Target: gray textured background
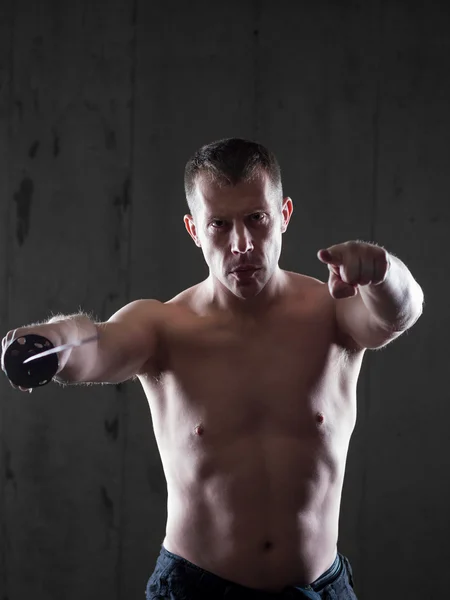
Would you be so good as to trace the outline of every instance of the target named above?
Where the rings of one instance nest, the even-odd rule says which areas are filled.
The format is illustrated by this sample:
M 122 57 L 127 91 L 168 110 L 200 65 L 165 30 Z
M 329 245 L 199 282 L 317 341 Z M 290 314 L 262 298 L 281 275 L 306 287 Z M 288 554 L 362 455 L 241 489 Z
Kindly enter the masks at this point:
M 357 425 L 351 441 L 342 504 L 339 547 L 352 561 L 359 600 L 448 598 L 450 463 L 447 333 L 449 329 L 448 268 L 450 161 L 450 8 L 447 2 L 390 1 L 261 1 L 193 2 L 130 0 L 34 1 L 0 0 L 0 324 L 2 332 L 50 316 L 51 312 L 91 311 L 103 321 L 128 301 L 146 296 L 166 300 L 208 275 L 202 256 L 184 230 L 183 164 L 200 145 L 224 137 L 247 137 L 266 144 L 279 156 L 285 191 L 294 200 L 294 214 L 284 242 L 280 266 L 327 280 L 328 270 L 315 258 L 318 248 L 351 239 L 376 241 L 404 260 L 425 291 L 425 313 L 413 330 L 380 352 L 367 352 L 359 385 Z M 29 396 L 12 390 L 4 376 L 0 382 L 0 600 L 125 600 L 144 598 L 145 584 L 153 568 L 165 530 L 166 488 L 146 400 L 138 383 L 62 388 L 53 384 Z

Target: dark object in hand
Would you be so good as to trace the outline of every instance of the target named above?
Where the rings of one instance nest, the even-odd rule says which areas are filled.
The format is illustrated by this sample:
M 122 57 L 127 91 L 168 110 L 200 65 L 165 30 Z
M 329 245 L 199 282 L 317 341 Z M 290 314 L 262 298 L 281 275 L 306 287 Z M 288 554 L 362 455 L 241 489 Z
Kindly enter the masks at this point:
M 59 366 L 58 358 L 56 353 L 48 355 L 25 364 L 22 363 L 28 358 L 45 350 L 55 347 L 48 339 L 42 336 L 34 334 L 27 334 L 16 339 L 6 350 L 4 356 L 4 369 L 8 378 L 15 386 L 25 388 L 31 388 L 40 387 L 49 383 L 57 373 Z M 19 343 L 19 340 L 25 340 L 25 343 Z

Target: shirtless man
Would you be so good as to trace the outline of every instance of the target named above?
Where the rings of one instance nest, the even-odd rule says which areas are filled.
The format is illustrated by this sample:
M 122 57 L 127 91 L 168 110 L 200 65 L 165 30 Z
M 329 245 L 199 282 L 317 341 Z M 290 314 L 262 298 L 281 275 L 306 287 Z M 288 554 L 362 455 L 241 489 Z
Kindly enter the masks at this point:
M 348 559 L 337 551 L 339 513 L 348 446 L 356 421 L 356 385 L 365 350 L 383 347 L 413 325 L 422 312 L 423 292 L 405 265 L 378 245 L 359 242 L 338 243 L 317 253 L 320 260 L 329 267 L 328 283 L 279 268 L 281 243 L 293 210 L 292 199 L 283 197 L 279 165 L 274 155 L 260 144 L 231 138 L 202 147 L 186 164 L 185 187 L 191 214 L 184 216 L 185 228 L 202 252 L 209 268 L 209 277 L 165 303 L 154 300 L 138 300 L 125 306 L 104 323 L 95 323 L 85 315 L 52 318 L 46 323 L 10 331 L 2 342 L 4 351 L 14 339 L 31 332 L 43 335 L 56 345 L 99 334 L 98 341 L 60 353 L 57 382 L 120 382 L 138 377 L 147 396 L 168 489 L 168 515 L 166 533 L 157 563 L 146 589 L 147 599 L 294 598 L 328 598 L 332 589 L 336 599 L 354 599 L 352 572 Z

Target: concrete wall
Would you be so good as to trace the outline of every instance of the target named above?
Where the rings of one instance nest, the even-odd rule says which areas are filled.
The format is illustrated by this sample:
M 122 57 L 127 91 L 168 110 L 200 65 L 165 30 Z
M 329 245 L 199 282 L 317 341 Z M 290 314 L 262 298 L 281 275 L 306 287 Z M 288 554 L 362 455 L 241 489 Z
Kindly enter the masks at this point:
M 2 331 L 48 317 L 53 312 L 89 311 L 102 320 L 130 300 L 147 296 L 165 300 L 207 275 L 202 256 L 184 230 L 183 167 L 198 146 L 223 137 L 250 137 L 270 146 L 281 162 L 285 193 L 293 198 L 295 212 L 285 239 L 281 266 L 326 280 L 328 270 L 315 258 L 318 248 L 351 239 L 376 241 L 404 260 L 425 290 L 426 311 L 414 329 L 381 352 L 367 353 L 359 386 L 358 423 L 351 441 L 342 505 L 339 546 L 352 562 L 359 600 L 445 598 L 448 594 L 450 463 L 448 368 L 446 336 L 449 329 L 448 266 L 450 163 L 450 9 L 447 2 L 389 1 L 309 1 L 149 2 L 145 0 L 0 1 L 0 325 Z M 0 382 L 0 600 L 142 599 L 165 532 L 166 488 L 146 400 L 138 384 L 60 388 L 53 384 L 29 396 L 13 391 L 4 377 Z

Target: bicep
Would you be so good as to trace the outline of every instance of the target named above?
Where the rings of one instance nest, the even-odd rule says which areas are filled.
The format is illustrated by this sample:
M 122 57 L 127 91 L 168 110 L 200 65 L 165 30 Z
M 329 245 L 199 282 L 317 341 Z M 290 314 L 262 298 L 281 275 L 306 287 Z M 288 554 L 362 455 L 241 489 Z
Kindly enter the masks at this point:
M 120 383 L 140 374 L 151 359 L 155 356 L 157 344 L 157 320 L 161 303 L 155 300 L 138 300 L 128 304 L 115 313 L 105 322 L 96 324 L 99 334 L 96 357 L 91 369 L 87 372 L 84 381 L 89 382 Z
M 339 330 L 347 336 L 350 336 L 361 349 L 377 349 L 386 345 L 401 335 L 402 331 L 393 331 L 374 318 L 365 305 L 359 293 L 352 298 L 340 299 L 335 300 L 336 319 Z

